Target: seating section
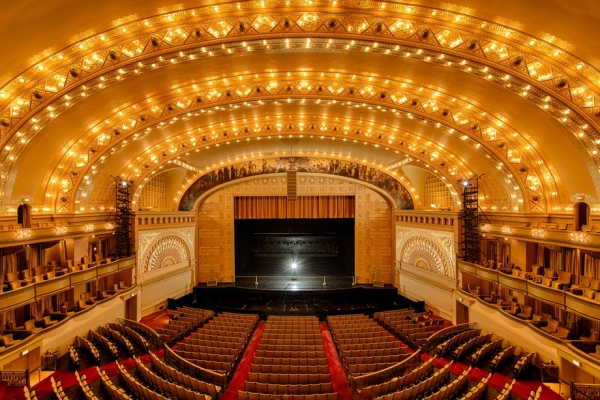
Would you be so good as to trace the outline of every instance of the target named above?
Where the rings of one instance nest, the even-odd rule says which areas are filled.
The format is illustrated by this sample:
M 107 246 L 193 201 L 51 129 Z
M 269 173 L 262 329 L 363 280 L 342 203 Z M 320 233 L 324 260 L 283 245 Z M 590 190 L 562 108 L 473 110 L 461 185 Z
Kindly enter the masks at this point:
M 481 329 L 468 329 L 457 333 L 439 345 L 434 349 L 434 353 L 439 356 L 443 357 L 450 354 L 464 344 L 475 338 L 480 336 L 481 332 Z
M 251 336 L 258 321 L 258 315 L 228 313 L 221 313 L 180 342 L 174 353 L 203 368 L 220 372 L 228 376 L 233 371 Z
M 76 370 L 75 375 L 84 397 L 87 400 L 100 400 L 100 399 L 92 389 L 89 384 L 88 384 L 86 375 L 80 375 Z
M 126 369 L 123 365 L 117 362 L 117 365 L 120 375 L 124 382 L 129 392 L 133 394 L 136 398 L 140 398 L 154 400 L 165 400 L 169 397 L 164 396 L 148 387 L 142 383 L 140 378 L 135 375 L 135 371 L 132 373 Z M 187 397 L 181 397 L 184 399 Z
M 168 365 L 154 354 L 150 353 L 150 358 L 152 366 L 152 370 L 156 373 L 169 381 L 174 382 L 185 387 L 207 395 L 214 399 L 215 399 L 221 394 L 222 390 L 220 386 L 197 379 L 186 374 Z
M 139 358 L 134 359 L 137 374 L 141 378 L 140 380 L 144 385 L 146 387 L 168 398 L 191 399 L 210 400 L 210 396 L 196 392 L 183 385 L 171 381 L 162 377 L 154 372 L 151 367 L 147 367 Z
M 323 399 L 337 399 L 337 395 L 333 391 L 331 380 L 327 367 L 327 360 L 318 319 L 317 317 L 277 316 L 269 316 L 250 372 L 244 384 L 244 391 L 238 391 L 239 399 L 246 398 L 251 399 L 260 398 L 260 394 L 291 395 L 296 398 L 308 399 L 304 396 L 318 395 Z
M 117 386 L 109 377 L 104 370 L 100 370 L 97 366 L 97 372 L 101 379 L 101 383 L 102 387 L 109 395 L 111 399 L 127 400 L 131 400 L 135 398 L 139 398 L 129 393 L 122 388 Z M 145 398 L 142 395 L 141 398 Z
M 514 344 L 505 348 L 495 355 L 490 363 L 490 368 L 492 372 L 498 370 L 504 363 L 504 362 L 512 357 L 515 351 L 516 347 Z
M 85 349 L 91 356 L 94 362 L 98 365 L 101 363 L 100 352 L 96 346 L 89 340 L 85 337 L 77 336 L 74 343 L 78 343 L 78 347 Z
M 408 357 L 408 347 L 404 346 L 374 320 L 363 314 L 355 314 L 343 316 L 329 316 L 327 320 L 342 363 L 350 376 L 360 375 L 379 371 L 395 365 Z
M 426 361 L 426 362 L 415 367 L 404 374 L 381 383 L 376 384 L 357 389 L 358 397 L 363 400 L 375 398 L 399 391 L 412 386 L 432 375 L 434 371 L 434 366 L 435 356 Z
M 60 381 L 57 383 L 54 378 L 51 375 L 50 379 L 53 390 L 54 393 L 57 399 L 62 400 L 69 400 L 68 396 L 65 393 L 62 387 L 62 385 Z
M 101 346 L 107 351 L 114 360 L 118 359 L 118 351 L 117 347 L 114 342 L 103 335 L 97 332 L 90 330 L 89 334 L 89 338 L 92 342 Z
M 419 347 L 424 344 L 429 336 L 434 332 L 440 329 L 444 322 L 442 319 L 430 319 L 431 313 L 416 313 L 411 309 L 401 309 L 374 313 L 373 319 L 392 332 L 399 338 L 406 343 L 414 347 Z

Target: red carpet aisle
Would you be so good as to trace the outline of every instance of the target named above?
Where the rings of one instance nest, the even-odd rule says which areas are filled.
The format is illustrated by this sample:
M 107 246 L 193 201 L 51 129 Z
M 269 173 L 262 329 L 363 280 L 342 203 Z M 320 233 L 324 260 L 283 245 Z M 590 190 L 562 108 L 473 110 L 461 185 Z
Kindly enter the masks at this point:
M 333 390 L 338 393 L 338 400 L 352 400 L 353 397 L 348 385 L 345 372 L 338 355 L 329 330 L 326 323 L 322 322 L 320 325 L 329 371 L 331 377 Z
M 265 327 L 265 322 L 259 322 L 257 327 L 233 376 L 224 394 L 219 398 L 222 400 L 238 400 L 237 390 L 244 390 L 244 383 L 247 378 L 262 335 Z

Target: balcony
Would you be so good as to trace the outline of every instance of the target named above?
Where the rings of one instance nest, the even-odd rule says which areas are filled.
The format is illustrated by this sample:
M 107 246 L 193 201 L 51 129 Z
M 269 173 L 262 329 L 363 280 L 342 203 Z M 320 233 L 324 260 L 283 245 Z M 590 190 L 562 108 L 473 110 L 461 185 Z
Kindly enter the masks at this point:
M 579 295 L 575 295 L 568 291 L 555 289 L 518 276 L 506 274 L 500 271 L 487 268 L 483 266 L 458 260 L 458 269 L 464 274 L 471 275 L 484 280 L 496 283 L 500 285 L 523 293 L 528 296 L 578 314 L 588 318 L 600 321 L 600 301 L 590 299 L 584 296 Z
M 0 293 L 0 311 L 15 308 L 29 303 L 59 292 L 67 290 L 81 284 L 97 280 L 98 279 L 131 268 L 135 266 L 135 257 L 129 257 L 96 266 L 83 270 L 54 277 L 54 278 L 31 284 L 13 290 L 5 291 Z

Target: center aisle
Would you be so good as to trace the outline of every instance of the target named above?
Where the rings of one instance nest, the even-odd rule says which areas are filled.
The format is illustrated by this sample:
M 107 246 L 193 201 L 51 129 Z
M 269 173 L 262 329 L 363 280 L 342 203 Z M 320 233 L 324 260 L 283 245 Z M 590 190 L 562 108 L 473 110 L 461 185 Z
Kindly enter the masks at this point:
M 352 400 L 353 396 L 349 388 L 345 372 L 338 355 L 326 322 L 320 323 L 321 334 L 323 339 L 327 362 L 332 384 L 334 391 L 338 393 L 338 400 Z
M 250 369 L 265 327 L 265 322 L 259 322 L 251 339 L 246 349 L 226 390 L 220 398 L 222 400 L 237 400 L 238 396 L 238 390 L 244 390 L 244 382 L 247 380 Z

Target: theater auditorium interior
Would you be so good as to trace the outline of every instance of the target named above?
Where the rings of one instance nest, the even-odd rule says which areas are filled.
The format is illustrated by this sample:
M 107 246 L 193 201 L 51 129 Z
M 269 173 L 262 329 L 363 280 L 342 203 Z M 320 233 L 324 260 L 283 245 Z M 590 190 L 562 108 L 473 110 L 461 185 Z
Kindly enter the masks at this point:
M 229 400 L 596 399 L 600 396 L 600 44 L 600 3 L 592 1 L 450 0 L 381 1 L 377 0 L 161 0 L 45 1 L 21 0 L 2 4 L 0 92 L 0 399 L 217 399 Z

